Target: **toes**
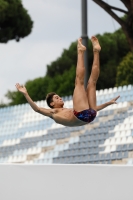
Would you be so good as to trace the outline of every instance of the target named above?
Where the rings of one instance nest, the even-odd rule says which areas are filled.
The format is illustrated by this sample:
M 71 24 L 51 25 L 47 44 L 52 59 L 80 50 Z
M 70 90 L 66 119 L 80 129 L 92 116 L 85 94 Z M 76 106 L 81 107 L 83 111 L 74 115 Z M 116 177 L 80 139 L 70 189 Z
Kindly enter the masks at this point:
M 80 38 L 79 37 L 78 42 L 82 43 L 82 38 Z
M 94 36 L 92 36 L 91 39 L 92 42 L 98 41 L 98 39 Z

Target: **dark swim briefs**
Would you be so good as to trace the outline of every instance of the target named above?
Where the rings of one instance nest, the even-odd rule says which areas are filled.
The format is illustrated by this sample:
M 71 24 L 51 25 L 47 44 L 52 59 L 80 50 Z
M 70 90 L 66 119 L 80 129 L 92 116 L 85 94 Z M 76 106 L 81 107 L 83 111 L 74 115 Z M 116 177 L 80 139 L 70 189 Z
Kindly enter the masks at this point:
M 94 110 L 90 108 L 90 109 L 85 110 L 78 112 L 74 110 L 73 112 L 76 117 L 80 120 L 84 122 L 90 123 L 91 122 L 95 119 L 97 112 Z

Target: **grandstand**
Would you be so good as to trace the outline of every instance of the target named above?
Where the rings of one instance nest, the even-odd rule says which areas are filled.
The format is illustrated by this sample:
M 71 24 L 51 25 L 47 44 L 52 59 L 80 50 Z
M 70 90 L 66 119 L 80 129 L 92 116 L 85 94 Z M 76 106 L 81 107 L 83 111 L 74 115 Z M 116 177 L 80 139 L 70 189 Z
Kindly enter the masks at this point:
M 96 119 L 94 121 L 87 125 L 79 127 L 65 127 L 59 124 L 56 124 L 53 120 L 49 118 L 34 112 L 28 103 L 16 106 L 5 107 L 0 109 L 0 163 L 11 163 L 34 164 L 100 164 L 120 164 L 133 165 L 133 88 L 132 84 L 127 86 L 121 86 L 97 91 L 97 103 L 98 105 L 108 101 L 119 95 L 121 96 L 118 100 L 118 104 L 111 105 L 103 110 L 98 112 Z M 72 108 L 72 96 L 62 98 L 65 102 L 65 107 Z M 46 102 L 44 101 L 38 101 L 36 105 L 43 107 L 47 107 Z

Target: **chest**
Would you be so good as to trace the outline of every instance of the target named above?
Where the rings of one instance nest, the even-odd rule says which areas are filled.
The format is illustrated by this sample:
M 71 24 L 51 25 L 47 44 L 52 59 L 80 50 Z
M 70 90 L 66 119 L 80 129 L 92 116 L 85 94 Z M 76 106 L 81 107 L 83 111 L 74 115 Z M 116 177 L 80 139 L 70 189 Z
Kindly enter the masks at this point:
M 60 116 L 69 118 L 70 117 L 73 115 L 73 110 L 71 109 L 67 109 L 64 108 L 60 109 L 57 111 L 55 113 L 56 116 Z

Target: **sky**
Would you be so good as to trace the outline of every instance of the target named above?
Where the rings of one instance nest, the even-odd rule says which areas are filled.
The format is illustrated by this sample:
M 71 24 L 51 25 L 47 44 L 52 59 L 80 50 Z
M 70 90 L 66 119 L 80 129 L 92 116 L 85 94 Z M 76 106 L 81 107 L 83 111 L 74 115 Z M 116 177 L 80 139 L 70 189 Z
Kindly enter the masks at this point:
M 10 41 L 6 44 L 0 44 L 0 65 L 1 63 L 0 72 L 0 102 L 8 103 L 8 101 L 5 95 L 9 89 L 11 91 L 16 91 L 15 85 L 16 83 L 25 84 L 28 80 L 32 80 L 36 78 L 45 76 L 46 72 L 46 66 L 57 59 L 62 54 L 63 50 L 68 48 L 72 42 L 76 41 L 81 35 L 81 0 L 28 0 L 21 0 L 25 10 L 26 8 L 34 23 L 32 33 L 28 36 L 20 40 L 20 42 Z M 100 7 L 91 0 L 88 0 L 88 38 L 99 33 L 102 34 L 106 32 L 113 32 L 120 27 L 118 23 L 114 20 Z M 122 4 L 120 0 L 104 0 L 114 6 L 125 9 L 124 5 Z M 124 15 L 119 12 L 115 12 L 120 16 Z

